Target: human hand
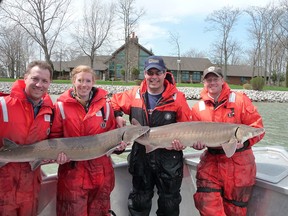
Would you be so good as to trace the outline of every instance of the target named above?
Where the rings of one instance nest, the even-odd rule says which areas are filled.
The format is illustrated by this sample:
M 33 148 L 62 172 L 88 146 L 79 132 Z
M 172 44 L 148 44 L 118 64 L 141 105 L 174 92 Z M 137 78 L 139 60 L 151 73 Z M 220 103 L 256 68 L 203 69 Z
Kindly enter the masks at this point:
M 236 149 L 240 149 L 244 147 L 244 144 L 239 142 L 238 141 L 236 148 Z
M 172 147 L 166 148 L 166 149 L 170 150 L 174 150 L 179 151 L 183 150 L 187 147 L 183 145 L 179 140 L 176 139 L 172 141 Z
M 121 140 L 120 146 L 119 144 L 116 148 L 116 151 L 124 151 L 126 148 L 128 144 L 126 142 L 122 141 Z
M 205 148 L 207 146 L 205 144 L 200 141 L 195 142 L 197 143 L 193 143 L 192 147 L 197 150 L 201 150 Z
M 116 116 L 117 127 L 121 128 L 122 127 L 126 126 L 126 121 L 122 116 L 118 116 L 117 118 Z
M 62 152 L 58 154 L 56 161 L 58 164 L 62 164 L 66 163 L 70 161 L 70 159 L 68 159 L 67 155 L 63 152 Z

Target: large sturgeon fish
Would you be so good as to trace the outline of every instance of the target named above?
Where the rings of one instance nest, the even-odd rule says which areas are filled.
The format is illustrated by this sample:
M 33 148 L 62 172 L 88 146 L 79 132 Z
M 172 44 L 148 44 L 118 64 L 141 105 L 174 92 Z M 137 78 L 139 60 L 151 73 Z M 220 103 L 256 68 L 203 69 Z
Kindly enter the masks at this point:
M 107 155 L 111 154 L 116 148 L 122 140 L 128 144 L 133 144 L 134 140 L 141 136 L 149 131 L 149 126 L 137 126 L 131 125 L 125 127 L 119 128 L 99 134 L 91 136 L 87 136 L 63 138 L 57 138 L 44 140 L 28 145 L 19 145 L 8 139 L 4 138 L 3 141 L 3 146 L 0 150 L 0 167 L 1 167 L 10 162 L 29 162 L 33 171 L 41 164 L 42 160 L 55 160 L 60 152 L 64 152 L 71 161 L 79 161 L 97 158 L 106 154 Z
M 208 147 L 222 147 L 227 157 L 231 157 L 235 153 L 236 149 L 238 143 L 243 143 L 247 140 L 254 137 L 262 135 L 265 131 L 264 128 L 256 128 L 252 127 L 242 124 L 222 123 L 210 122 L 201 122 L 194 121 L 190 122 L 182 122 L 156 127 L 152 127 L 148 133 L 136 139 L 135 141 L 141 144 L 145 145 L 147 153 L 159 148 L 167 148 L 172 147 L 172 140 L 177 139 L 185 146 L 191 146 L 198 141 L 204 143 Z M 137 125 L 137 122 L 132 123 Z

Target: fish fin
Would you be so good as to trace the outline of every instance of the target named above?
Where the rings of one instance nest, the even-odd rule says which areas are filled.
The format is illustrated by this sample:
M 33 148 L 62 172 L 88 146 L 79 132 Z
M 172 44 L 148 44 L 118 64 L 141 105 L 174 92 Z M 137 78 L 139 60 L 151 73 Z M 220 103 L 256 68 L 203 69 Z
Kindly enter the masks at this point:
M 140 137 L 135 140 L 135 142 L 136 142 L 145 146 L 146 152 L 147 153 L 149 153 L 155 150 L 156 149 L 155 146 L 151 145 L 147 136 L 145 135 L 144 135 Z
M 141 124 L 134 118 L 133 117 L 131 121 L 132 125 L 138 126 L 141 126 Z
M 156 149 L 158 149 L 153 146 L 154 145 L 147 144 L 146 146 L 145 144 L 146 152 L 147 153 L 149 153 L 155 150 Z
M 33 171 L 37 169 L 42 163 L 42 160 L 36 160 L 29 162 L 29 163 L 31 167 L 32 172 Z
M 12 141 L 12 140 L 5 138 L 3 138 L 3 147 L 1 148 L 8 149 L 13 149 L 18 147 L 19 145 Z
M 109 150 L 105 153 L 108 157 L 114 152 L 115 152 L 116 149 L 117 147 L 118 146 L 114 147 Z
M 232 139 L 227 143 L 225 143 L 221 145 L 225 153 L 228 158 L 232 157 L 236 151 L 238 141 L 236 139 Z
M 0 162 L 0 167 L 2 167 L 6 165 L 8 163 L 4 162 Z

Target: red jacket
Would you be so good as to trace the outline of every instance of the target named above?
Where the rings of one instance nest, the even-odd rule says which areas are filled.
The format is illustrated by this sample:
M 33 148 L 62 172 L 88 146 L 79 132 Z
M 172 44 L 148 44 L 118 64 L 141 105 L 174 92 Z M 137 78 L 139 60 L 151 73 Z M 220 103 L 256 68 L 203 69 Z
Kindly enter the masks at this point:
M 262 118 L 258 112 L 256 107 L 252 103 L 250 99 L 243 93 L 230 91 L 231 90 L 227 83 L 224 83 L 223 88 L 218 100 L 219 105 L 214 109 L 214 101 L 208 96 L 208 92 L 205 88 L 202 90 L 201 95 L 202 100 L 196 104 L 192 108 L 192 116 L 194 121 L 224 122 L 229 123 L 243 124 L 258 128 L 264 127 L 263 126 Z M 249 140 L 250 146 L 251 146 L 258 142 L 263 138 L 264 134 L 260 138 L 256 137 Z
M 34 119 L 34 112 L 32 104 L 28 101 L 24 92 L 25 84 L 23 80 L 18 80 L 13 84 L 10 95 L 4 97 L 0 97 L 0 143 L 2 146 L 2 138 L 7 138 L 18 144 L 23 145 L 31 144 L 48 138 L 50 131 L 52 108 L 52 102 L 48 94 L 45 94 L 43 98 L 43 103 L 37 116 Z M 40 186 L 40 167 L 33 172 L 28 162 L 23 163 L 9 163 L 0 168 L 0 202 L 2 203 L 4 199 L 8 206 L 9 200 L 14 204 L 28 201 L 32 205 L 36 203 Z
M 53 102 L 47 93 L 43 98 L 43 103 L 39 112 L 34 120 L 34 113 L 32 104 L 28 101 L 26 96 L 24 92 L 25 84 L 23 80 L 18 80 L 13 84 L 10 95 L 3 97 L 5 101 L 7 108 L 7 114 L 3 109 L 3 103 L 0 103 L 0 122 L 1 126 L 0 135 L 0 142 L 2 146 L 2 138 L 4 137 L 9 139 L 13 141 L 18 144 L 31 144 L 44 139 L 47 139 L 50 132 L 50 128 Z
M 97 92 L 92 100 L 87 113 L 84 108 L 76 99 L 71 96 L 72 88 L 63 93 L 57 100 L 55 107 L 54 118 L 50 138 L 69 137 L 75 137 L 93 135 L 98 134 L 109 131 L 116 128 L 116 122 L 114 116 L 113 110 L 110 106 L 110 102 L 106 98 L 107 93 L 104 89 L 97 88 Z M 81 161 L 77 162 L 77 166 L 87 166 L 88 161 Z M 59 101 L 63 104 L 64 116 L 65 114 L 64 120 L 59 107 Z M 106 125 L 105 127 L 101 127 L 105 117 L 107 118 Z M 97 160 L 99 162 L 100 158 L 88 162 L 97 164 Z M 105 116 L 102 116 L 101 108 L 104 108 L 103 112 Z M 106 157 L 106 156 L 101 157 L 101 158 Z
M 121 111 L 130 116 L 130 118 L 136 118 L 143 125 L 148 125 L 152 127 L 178 122 L 191 121 L 190 109 L 188 105 L 184 94 L 178 90 L 174 84 L 172 84 L 167 80 L 164 81 L 165 88 L 161 99 L 153 111 L 152 116 L 149 123 L 148 115 L 145 103 L 145 95 L 147 92 L 147 84 L 145 79 L 139 87 L 134 87 L 133 89 L 120 93 L 113 95 L 111 100 L 113 108 L 115 111 L 116 117 Z M 167 112 L 169 112 L 173 115 L 175 115 L 175 119 L 173 121 L 173 116 L 171 120 L 172 122 L 162 123 L 158 120 L 164 120 Z M 147 116 L 146 117 L 143 123 L 143 116 Z

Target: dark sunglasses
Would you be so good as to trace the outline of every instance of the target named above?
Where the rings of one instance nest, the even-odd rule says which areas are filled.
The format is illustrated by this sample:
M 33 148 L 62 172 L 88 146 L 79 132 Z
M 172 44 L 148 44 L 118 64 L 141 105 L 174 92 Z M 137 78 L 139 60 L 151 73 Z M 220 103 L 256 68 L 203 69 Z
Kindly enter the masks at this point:
M 159 76 L 164 74 L 164 71 L 146 71 L 146 73 L 148 76 L 152 76 L 155 75 Z

